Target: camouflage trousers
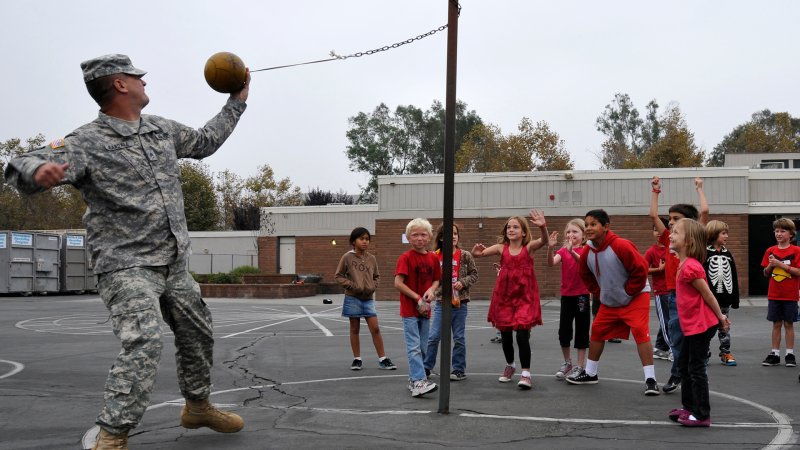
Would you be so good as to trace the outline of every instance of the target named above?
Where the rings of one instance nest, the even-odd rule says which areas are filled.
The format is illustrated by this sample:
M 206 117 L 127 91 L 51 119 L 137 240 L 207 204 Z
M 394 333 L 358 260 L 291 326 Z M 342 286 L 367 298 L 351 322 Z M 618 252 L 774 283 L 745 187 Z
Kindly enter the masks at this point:
M 213 361 L 212 315 L 201 297 L 199 286 L 189 274 L 187 263 L 184 259 L 168 266 L 137 267 L 101 274 L 98 280 L 98 291 L 110 313 L 114 332 L 121 343 L 122 348 L 109 372 L 105 387 L 104 407 L 97 418 L 96 423 L 112 433 L 124 432 L 137 426 L 149 404 L 163 347 L 162 319 L 174 334 L 178 380 L 180 389 L 185 398 L 196 400 L 208 398 L 211 384 L 210 371 Z

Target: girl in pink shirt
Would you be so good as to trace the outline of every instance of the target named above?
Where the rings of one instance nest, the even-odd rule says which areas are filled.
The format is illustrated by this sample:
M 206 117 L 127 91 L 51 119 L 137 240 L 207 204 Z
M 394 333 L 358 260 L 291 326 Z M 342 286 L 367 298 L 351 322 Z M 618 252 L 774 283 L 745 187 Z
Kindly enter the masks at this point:
M 561 284 L 560 289 L 561 299 L 558 337 L 564 360 L 560 368 L 555 375 L 557 379 L 564 379 L 574 371 L 579 374 L 586 364 L 586 350 L 589 346 L 590 313 L 589 292 L 579 275 L 579 267 L 580 253 L 584 250 L 585 239 L 584 235 L 585 223 L 580 217 L 568 221 L 564 231 L 564 245 L 557 251 L 553 251 L 558 242 L 558 232 L 554 231 L 549 237 L 547 256 L 549 266 L 561 264 Z M 577 350 L 577 364 L 573 366 L 571 357 L 570 342 L 573 337 L 573 321 L 574 323 L 574 346 Z
M 708 354 L 710 341 L 719 327 L 726 331 L 730 328 L 730 322 L 722 313 L 718 304 L 706 281 L 706 275 L 701 263 L 705 258 L 706 239 L 705 228 L 697 221 L 690 219 L 681 219 L 673 227 L 670 237 L 670 248 L 677 252 L 680 262 L 676 279 L 677 306 L 679 318 L 684 337 L 677 363 L 681 376 L 681 394 L 682 408 L 674 409 L 668 414 L 670 419 L 690 427 L 709 427 L 711 423 L 708 381 L 705 362 Z

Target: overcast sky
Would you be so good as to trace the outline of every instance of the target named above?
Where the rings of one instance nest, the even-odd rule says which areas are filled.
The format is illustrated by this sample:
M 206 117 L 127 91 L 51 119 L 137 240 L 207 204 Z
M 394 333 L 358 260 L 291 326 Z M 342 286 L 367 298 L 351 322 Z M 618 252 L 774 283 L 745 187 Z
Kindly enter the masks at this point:
M 521 117 L 545 121 L 562 137 L 579 170 L 598 168 L 596 154 L 604 137 L 595 130 L 595 120 L 617 92 L 628 93 L 641 113 L 651 98 L 663 106 L 677 101 L 699 146 L 708 152 L 735 127 L 763 108 L 800 115 L 800 59 L 797 54 L 800 1 L 617 1 L 461 0 L 457 95 L 485 121 L 500 126 L 505 133 L 515 132 Z M 4 2 L 0 40 L 3 44 L 1 141 L 43 134 L 51 141 L 96 118 L 97 107 L 84 89 L 79 62 L 106 53 L 128 53 L 135 65 L 149 72 L 145 78 L 151 102 L 145 110 L 198 128 L 217 112 L 227 97 L 211 90 L 202 78 L 205 60 L 216 51 L 236 52 L 252 70 L 325 58 L 331 50 L 344 55 L 376 48 L 422 34 L 447 23 L 447 0 L 406 0 L 182 1 L 31 0 Z M 365 173 L 351 173 L 346 155 L 348 118 L 385 102 L 392 110 L 402 104 L 428 109 L 434 99 L 445 99 L 446 31 L 409 45 L 371 56 L 253 74 L 249 106 L 233 135 L 215 155 L 205 160 L 213 172 L 229 169 L 244 177 L 254 175 L 257 165 L 270 164 L 278 178 L 287 177 L 304 191 L 314 188 L 355 193 L 369 180 Z

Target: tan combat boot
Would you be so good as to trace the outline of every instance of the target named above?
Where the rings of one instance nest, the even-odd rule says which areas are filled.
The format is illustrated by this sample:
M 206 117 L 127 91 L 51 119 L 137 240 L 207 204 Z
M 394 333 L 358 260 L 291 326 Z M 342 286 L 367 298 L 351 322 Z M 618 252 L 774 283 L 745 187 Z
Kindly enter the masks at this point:
M 117 435 L 112 434 L 102 428 L 101 428 L 96 442 L 92 450 L 128 450 L 127 442 L 128 438 L 128 434 L 127 432 Z
M 181 425 L 186 428 L 193 429 L 204 427 L 208 427 L 215 431 L 223 433 L 234 433 L 240 431 L 244 425 L 242 418 L 236 414 L 230 412 L 222 411 L 216 408 L 210 403 L 208 399 L 197 401 L 187 399 L 181 414 Z

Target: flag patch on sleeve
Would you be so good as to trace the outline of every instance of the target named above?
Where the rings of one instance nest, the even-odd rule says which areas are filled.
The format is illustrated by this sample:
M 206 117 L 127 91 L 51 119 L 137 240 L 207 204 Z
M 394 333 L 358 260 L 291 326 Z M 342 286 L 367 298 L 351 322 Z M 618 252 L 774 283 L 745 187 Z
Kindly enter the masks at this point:
M 56 149 L 65 146 L 65 139 L 63 138 L 59 138 L 54 140 L 49 144 L 52 149 Z

